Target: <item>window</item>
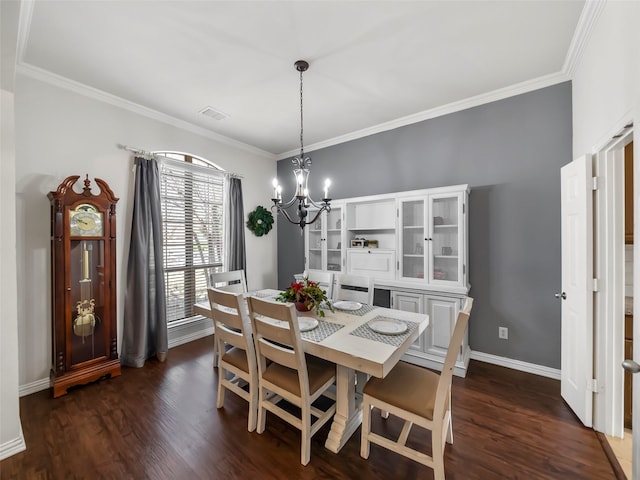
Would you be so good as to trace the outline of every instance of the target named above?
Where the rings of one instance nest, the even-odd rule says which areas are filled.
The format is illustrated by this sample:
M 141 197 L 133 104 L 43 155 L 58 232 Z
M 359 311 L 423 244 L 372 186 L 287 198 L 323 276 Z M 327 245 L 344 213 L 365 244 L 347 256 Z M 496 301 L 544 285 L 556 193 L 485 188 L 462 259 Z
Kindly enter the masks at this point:
M 159 161 L 160 191 L 162 205 L 164 260 L 167 306 L 167 321 L 169 325 L 194 317 L 193 307 L 194 303 L 207 301 L 207 277 L 209 272 L 222 271 L 224 259 L 223 229 L 224 193 L 224 173 L 215 165 L 203 159 L 187 155 L 170 152 L 155 152 L 167 158 Z

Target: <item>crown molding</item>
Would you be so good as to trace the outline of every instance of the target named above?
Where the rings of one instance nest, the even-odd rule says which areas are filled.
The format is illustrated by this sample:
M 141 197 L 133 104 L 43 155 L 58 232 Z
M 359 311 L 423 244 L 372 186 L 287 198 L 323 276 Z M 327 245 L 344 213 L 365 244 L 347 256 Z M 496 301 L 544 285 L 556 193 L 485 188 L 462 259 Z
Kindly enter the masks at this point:
M 309 152 L 376 134 L 441 116 L 489 103 L 561 83 L 571 79 L 563 71 L 526 81 L 493 91 L 475 96 L 397 119 L 320 142 L 305 146 L 305 152 Z M 277 154 L 277 161 L 295 156 L 299 153 L 299 149 Z
M 562 71 L 572 78 L 578 65 L 581 61 L 584 49 L 590 37 L 596 23 L 608 0 L 587 0 L 582 11 L 566 56 Z
M 210 139 L 218 142 L 268 159 L 276 159 L 275 155 L 269 152 L 211 131 L 204 128 L 155 110 L 143 106 L 97 89 L 25 63 L 19 63 L 16 67 L 16 72 L 20 74 L 73 92 L 91 98 L 172 126 Z

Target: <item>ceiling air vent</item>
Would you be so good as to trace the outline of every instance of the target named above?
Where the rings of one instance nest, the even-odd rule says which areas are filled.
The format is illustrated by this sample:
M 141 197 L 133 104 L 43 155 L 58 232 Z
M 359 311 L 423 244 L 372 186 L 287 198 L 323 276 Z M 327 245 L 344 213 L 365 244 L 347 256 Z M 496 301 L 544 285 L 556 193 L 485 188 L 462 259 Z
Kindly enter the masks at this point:
M 212 107 L 208 106 L 198 112 L 202 114 L 209 117 L 214 119 L 215 120 L 223 120 L 230 116 L 229 115 L 229 114 L 223 112 Z

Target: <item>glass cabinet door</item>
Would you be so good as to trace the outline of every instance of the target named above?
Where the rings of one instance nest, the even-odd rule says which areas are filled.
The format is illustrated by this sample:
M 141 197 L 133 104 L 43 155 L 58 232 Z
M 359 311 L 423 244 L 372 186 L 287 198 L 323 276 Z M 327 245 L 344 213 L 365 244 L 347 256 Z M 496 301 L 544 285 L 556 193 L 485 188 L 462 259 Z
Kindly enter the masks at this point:
M 326 247 L 326 264 L 325 269 L 331 271 L 341 271 L 342 269 L 342 233 L 342 209 L 339 207 L 333 207 L 330 212 L 324 214 L 326 215 L 325 219 L 326 233 L 324 242 Z
M 406 199 L 400 200 L 399 209 L 401 224 L 399 243 L 401 248 L 400 269 L 400 277 L 412 279 L 424 279 L 425 273 L 425 250 L 426 246 L 425 223 L 425 198 L 418 198 L 416 199 Z
M 305 229 L 306 245 L 305 243 L 306 255 L 306 269 L 314 270 L 333 271 L 342 271 L 342 254 L 343 250 L 342 239 L 342 207 L 332 207 L 331 211 L 322 213 L 315 223 L 308 225 Z M 313 218 L 315 211 L 309 210 L 309 217 Z
M 430 223 L 430 269 L 430 281 L 435 283 L 448 282 L 460 283 L 463 278 L 463 266 L 462 262 L 463 254 L 462 223 L 463 215 L 462 194 L 449 194 L 445 195 L 433 195 L 429 197 Z
M 307 260 L 307 269 L 322 270 L 324 262 L 323 255 L 323 249 L 324 237 L 323 235 L 324 213 L 313 224 L 306 226 L 305 230 L 306 234 Z M 315 210 L 309 210 L 308 218 L 313 218 L 315 215 Z

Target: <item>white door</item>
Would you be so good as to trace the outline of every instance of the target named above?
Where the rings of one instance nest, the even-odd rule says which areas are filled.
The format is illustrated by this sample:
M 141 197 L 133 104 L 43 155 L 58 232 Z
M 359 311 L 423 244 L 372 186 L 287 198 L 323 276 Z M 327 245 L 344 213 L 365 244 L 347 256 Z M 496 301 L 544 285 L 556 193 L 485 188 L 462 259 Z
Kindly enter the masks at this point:
M 593 263 L 592 160 L 590 154 L 575 160 L 561 169 L 561 210 L 562 258 L 562 291 L 559 295 L 562 299 L 561 356 L 561 395 L 579 418 L 588 427 L 592 426 L 593 389 L 592 385 L 593 373 Z

